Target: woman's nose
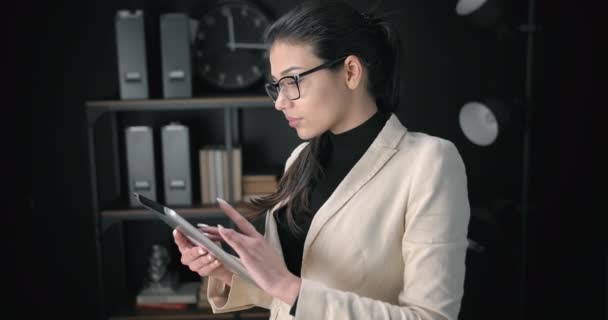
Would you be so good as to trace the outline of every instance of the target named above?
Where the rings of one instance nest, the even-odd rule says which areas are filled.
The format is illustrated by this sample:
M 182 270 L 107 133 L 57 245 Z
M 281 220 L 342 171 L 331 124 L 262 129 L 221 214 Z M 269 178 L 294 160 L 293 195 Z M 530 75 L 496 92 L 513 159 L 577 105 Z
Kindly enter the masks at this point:
M 289 107 L 292 102 L 290 99 L 285 98 L 283 94 L 279 93 L 279 94 L 274 104 L 276 110 L 281 111 Z

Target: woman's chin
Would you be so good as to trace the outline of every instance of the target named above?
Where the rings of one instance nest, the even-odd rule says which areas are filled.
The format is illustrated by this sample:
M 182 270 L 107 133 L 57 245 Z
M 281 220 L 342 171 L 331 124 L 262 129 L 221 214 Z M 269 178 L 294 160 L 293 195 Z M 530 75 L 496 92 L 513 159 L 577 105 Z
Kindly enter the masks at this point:
M 299 126 L 296 130 L 298 137 L 302 140 L 309 140 L 315 137 L 316 135 L 315 133 L 300 127 Z

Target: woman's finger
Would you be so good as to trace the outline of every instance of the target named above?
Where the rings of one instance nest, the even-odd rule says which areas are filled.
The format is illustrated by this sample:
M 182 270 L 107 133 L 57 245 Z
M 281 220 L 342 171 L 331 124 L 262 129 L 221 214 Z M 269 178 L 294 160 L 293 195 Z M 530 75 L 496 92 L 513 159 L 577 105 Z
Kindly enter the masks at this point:
M 209 225 L 203 224 L 197 224 L 198 228 L 198 230 L 204 233 L 213 235 L 217 235 L 218 233 L 217 227 L 207 226 Z
M 220 261 L 216 259 L 216 260 L 213 261 L 200 268 L 197 273 L 202 276 L 208 276 L 214 271 L 221 266 L 221 265 Z
M 220 242 L 223 240 L 219 234 L 219 233 L 216 235 L 206 235 L 210 240 L 215 241 L 217 245 L 221 245 L 220 244 L 216 242 Z
M 183 264 L 188 264 L 202 256 L 208 255 L 208 251 L 204 248 L 198 247 L 192 247 L 192 248 L 185 250 L 182 252 L 181 261 Z
M 199 256 L 188 263 L 188 265 L 192 271 L 198 272 L 200 269 L 211 263 L 215 260 L 216 260 L 212 255 L 208 254 L 204 255 Z
M 245 236 L 240 234 L 234 230 L 225 228 L 219 224 L 219 230 L 220 234 L 224 240 L 232 247 L 241 258 L 245 255 L 247 255 L 246 245 L 245 240 Z
M 193 253 L 191 249 L 185 249 L 187 250 L 183 250 L 181 255 L 180 262 L 185 265 L 189 265 L 196 257 Z
M 193 246 L 191 242 L 179 231 L 175 229 L 173 232 L 174 238 L 177 245 L 181 253 L 182 252 L 183 254 L 183 251 L 189 249 Z
M 219 234 L 217 227 L 212 227 L 205 224 L 200 223 L 196 225 L 198 226 L 200 231 L 207 237 L 213 241 L 217 242 L 222 240 L 221 236 Z
M 251 236 L 256 236 L 260 235 L 252 224 L 235 209 L 229 204 L 224 200 L 220 198 L 216 198 L 221 208 L 235 224 L 242 233 Z
M 216 227 L 213 227 L 207 226 L 205 227 L 199 227 L 199 230 L 202 232 L 209 234 L 218 234 L 218 231 Z
M 197 227 L 203 231 L 208 232 L 213 232 L 213 231 L 217 232 L 217 228 L 203 223 L 197 223 Z

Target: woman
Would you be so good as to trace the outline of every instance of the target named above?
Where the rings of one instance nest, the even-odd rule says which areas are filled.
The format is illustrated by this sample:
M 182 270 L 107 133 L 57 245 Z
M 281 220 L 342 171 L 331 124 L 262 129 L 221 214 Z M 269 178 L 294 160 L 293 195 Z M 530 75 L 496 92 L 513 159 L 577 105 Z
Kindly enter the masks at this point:
M 457 319 L 463 292 L 469 211 L 465 167 L 457 150 L 451 142 L 421 133 L 409 132 L 392 112 L 398 104 L 399 82 L 399 39 L 386 21 L 359 13 L 343 2 L 303 3 L 276 21 L 266 33 L 273 82 L 265 86 L 275 105 L 304 142 L 295 149 L 287 160 L 277 193 L 251 204 L 265 217 L 265 234 L 261 235 L 245 218 L 221 200 L 220 205 L 241 231 L 218 227 L 206 227 L 202 230 L 218 241 L 224 241 L 234 249 L 259 288 L 252 286 L 223 268 L 220 263 L 203 248 L 193 246 L 178 232 L 174 232 L 182 263 L 203 276 L 209 276 L 208 296 L 214 312 L 230 312 L 258 306 L 270 309 L 272 319 Z

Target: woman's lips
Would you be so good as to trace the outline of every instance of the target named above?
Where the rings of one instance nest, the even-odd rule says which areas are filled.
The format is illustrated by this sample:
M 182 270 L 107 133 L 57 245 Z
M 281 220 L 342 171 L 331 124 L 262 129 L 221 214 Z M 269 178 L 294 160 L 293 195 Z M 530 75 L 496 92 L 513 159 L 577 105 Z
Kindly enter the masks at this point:
M 287 117 L 288 123 L 289 121 L 289 126 L 293 128 L 297 127 L 301 119 L 302 118 L 297 118 Z

